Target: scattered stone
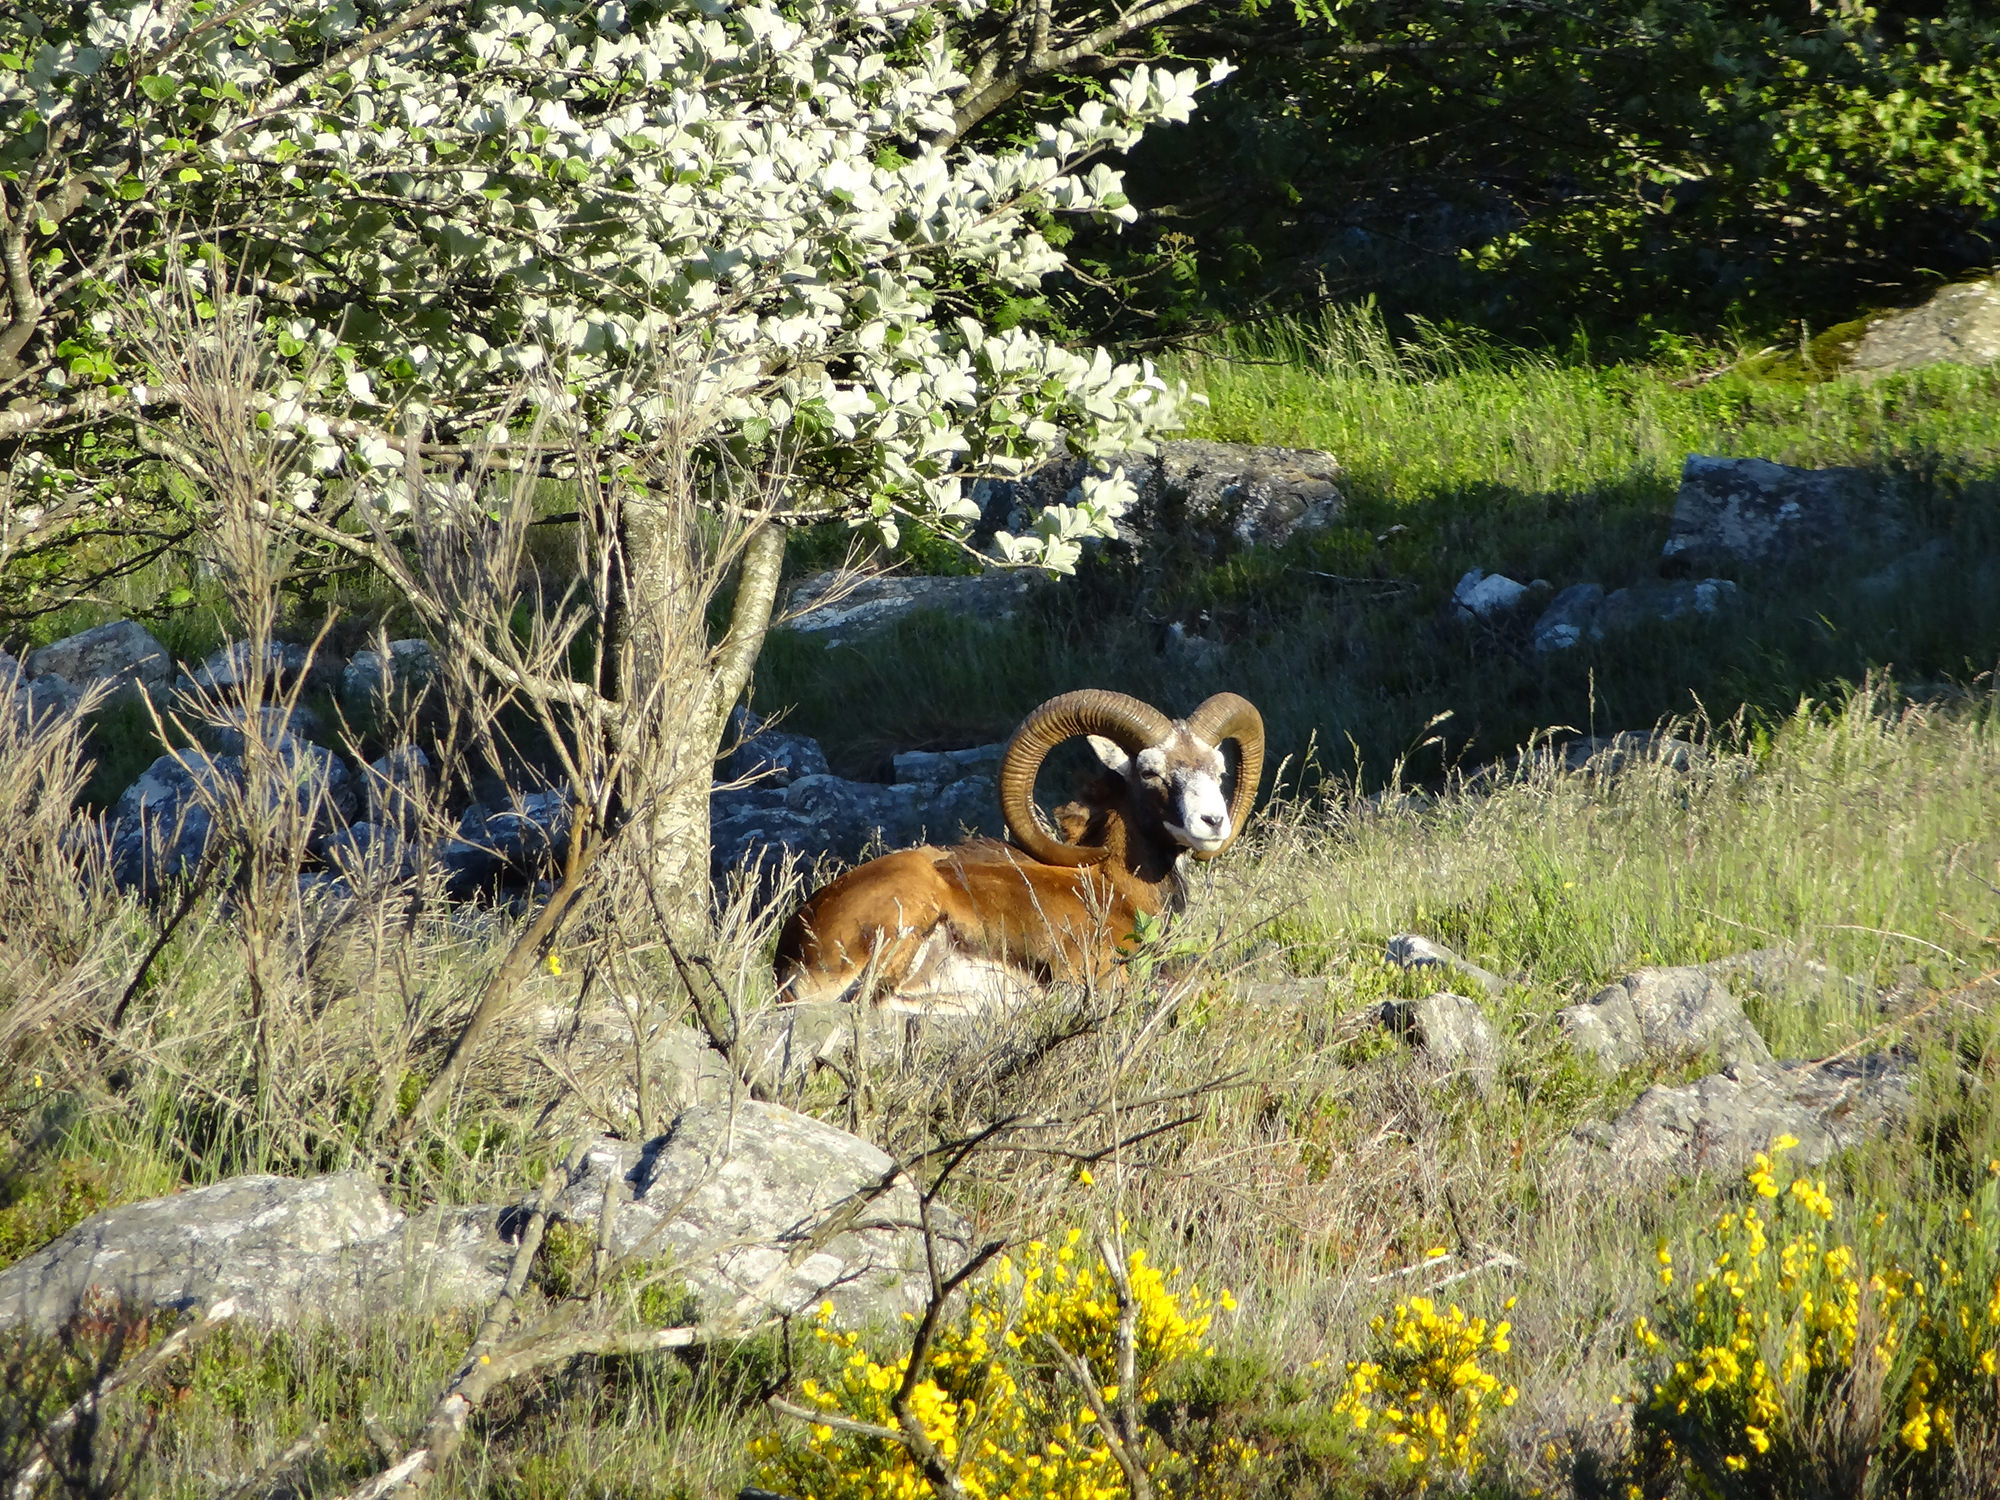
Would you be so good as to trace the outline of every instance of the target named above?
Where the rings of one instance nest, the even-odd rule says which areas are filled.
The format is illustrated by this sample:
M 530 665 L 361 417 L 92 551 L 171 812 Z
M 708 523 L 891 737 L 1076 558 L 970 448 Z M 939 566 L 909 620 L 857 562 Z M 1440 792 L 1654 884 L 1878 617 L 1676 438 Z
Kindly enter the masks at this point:
M 642 1144 L 601 1138 L 572 1157 L 556 1206 L 557 1216 L 597 1232 L 609 1182 L 616 1197 L 611 1242 L 616 1252 L 669 1260 L 694 1296 L 698 1317 L 755 1320 L 773 1313 L 797 1315 L 829 1299 L 844 1323 L 891 1323 L 923 1305 L 927 1287 L 915 1191 L 889 1156 L 849 1133 L 777 1106 L 745 1100 L 734 1105 L 702 1105 L 683 1111 L 664 1135 Z M 949 1274 L 968 1252 L 968 1230 L 958 1216 L 934 1204 L 930 1214 Z M 827 1234 L 847 1212 L 853 1215 L 840 1233 Z
M 2000 277 L 1944 287 L 1917 308 L 1881 316 L 1868 327 L 1846 363 L 1849 371 L 1880 375 L 1910 370 L 1941 362 L 1977 366 L 2000 362 Z
M 1802 469 L 1753 458 L 1736 459 L 1691 455 L 1686 460 L 1662 559 L 1690 567 L 1723 561 L 1788 563 L 1811 551 L 1831 546 L 1848 549 L 1885 544 L 1900 531 L 1871 475 L 1858 468 Z
M 1485 573 L 1476 568 L 1464 574 L 1455 587 L 1452 598 L 1455 607 L 1463 617 L 1485 621 L 1497 618 L 1512 611 L 1529 593 L 1529 587 L 1503 575 Z
M 1407 933 L 1391 937 L 1385 947 L 1385 961 L 1406 971 L 1439 968 L 1455 970 L 1476 981 L 1490 996 L 1504 993 L 1508 983 L 1504 978 L 1464 959 L 1448 948 L 1422 935 Z
M 788 628 L 805 635 L 827 637 L 829 648 L 884 627 L 919 610 L 990 622 L 1010 619 L 1025 602 L 1037 582 L 1031 574 L 1014 570 L 996 570 L 977 575 L 952 577 L 888 574 L 858 579 L 849 586 L 837 570 L 815 574 L 796 585 L 790 598 Z
M 226 1297 L 234 1302 L 237 1318 L 261 1327 L 291 1326 L 322 1320 L 351 1325 L 386 1307 L 450 1308 L 482 1305 L 496 1293 L 504 1280 L 519 1212 L 496 1208 L 436 1209 L 410 1220 L 392 1208 L 366 1174 L 350 1172 L 310 1179 L 252 1176 L 105 1211 L 0 1272 L 0 1326 L 52 1333 L 86 1307 L 111 1299 L 132 1313 L 208 1309 Z
M 170 654 L 141 624 L 123 619 L 72 635 L 31 653 L 25 662 L 29 677 L 39 679 L 52 675 L 79 694 L 100 681 L 116 684 L 110 702 L 138 702 L 142 696 L 162 696 L 174 669 Z
M 1569 587 L 1558 593 L 1534 625 L 1532 633 L 1533 648 L 1539 653 L 1568 649 L 1580 644 L 1592 630 L 1605 597 L 1605 590 L 1597 583 L 1581 583 Z
M 995 779 L 1007 744 L 1003 741 L 958 750 L 938 751 L 910 751 L 897 754 L 892 758 L 892 778 L 895 783 L 906 785 L 941 786 L 976 777 Z
M 1644 968 L 1599 991 L 1590 1001 L 1563 1010 L 1555 1017 L 1574 1047 L 1612 1071 L 1653 1061 L 1676 1061 L 1714 1051 L 1727 1062 L 1771 1063 L 1771 1054 L 1724 981 L 1706 967 Z
M 1448 992 L 1440 992 L 1419 1000 L 1391 1000 L 1382 1006 L 1380 1016 L 1385 1029 L 1420 1046 L 1440 1072 L 1469 1075 L 1482 1093 L 1489 1091 L 1494 1081 L 1498 1050 L 1493 1031 L 1476 1001 Z
M 830 774 L 830 767 L 819 741 L 808 736 L 783 733 L 766 728 L 761 719 L 749 710 L 741 707 L 733 711 L 727 738 L 735 747 L 717 762 L 716 781 L 768 787 L 784 787 L 805 776 Z
M 1784 1133 L 1797 1138 L 1796 1160 L 1817 1165 L 1835 1153 L 1896 1127 L 1913 1109 L 1910 1063 L 1892 1052 L 1819 1064 L 1740 1060 L 1688 1086 L 1650 1088 L 1616 1120 L 1584 1126 L 1578 1138 L 1604 1148 L 1628 1169 L 1734 1172 Z
M 343 698 L 355 705 L 373 705 L 393 688 L 400 690 L 417 688 L 435 676 L 438 666 L 434 649 L 428 641 L 420 638 L 405 638 L 387 643 L 387 655 L 371 649 L 357 652 L 340 675 L 340 691 Z

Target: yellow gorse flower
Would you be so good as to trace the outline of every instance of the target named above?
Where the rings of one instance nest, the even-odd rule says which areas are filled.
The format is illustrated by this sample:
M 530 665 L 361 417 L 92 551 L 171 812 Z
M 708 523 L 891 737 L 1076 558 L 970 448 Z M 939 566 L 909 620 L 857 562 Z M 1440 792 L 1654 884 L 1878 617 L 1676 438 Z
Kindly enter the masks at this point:
M 1722 1213 L 1698 1234 L 1692 1262 L 1704 1268 L 1691 1284 L 1671 1291 L 1671 1254 L 1663 1241 L 1655 1256 L 1662 1270 L 1658 1313 L 1633 1322 L 1633 1343 L 1655 1371 L 1649 1390 L 1634 1398 L 1640 1465 L 1658 1472 L 1680 1471 L 1699 1493 L 1714 1490 L 1720 1474 L 1741 1474 L 1752 1491 L 1783 1487 L 1783 1478 L 1809 1459 L 1800 1435 L 1863 1371 L 1872 1382 L 1888 1381 L 1893 1403 L 1880 1435 L 1884 1462 L 1918 1463 L 1954 1442 L 1958 1414 L 1974 1399 L 1987 1414 L 2000 1402 L 2000 1278 L 1984 1227 L 1996 1217 L 1996 1184 L 1989 1178 L 1972 1191 L 1980 1209 L 1947 1207 L 1918 1231 L 1930 1249 L 1902 1259 L 1869 1250 L 1865 1242 L 1888 1222 L 1887 1212 L 1855 1212 L 1862 1245 L 1832 1240 L 1836 1206 L 1825 1180 L 1792 1172 L 1784 1158 L 1797 1141 L 1782 1136 L 1743 1173 L 1748 1204 Z
M 1058 1245 L 1032 1241 L 1016 1258 L 1003 1256 L 969 1292 L 962 1312 L 938 1330 L 924 1377 L 911 1390 L 910 1409 L 971 1500 L 1116 1500 L 1126 1494 L 1125 1478 L 1104 1438 L 1098 1404 L 1119 1401 L 1119 1291 L 1103 1259 L 1080 1249 L 1081 1231 L 1073 1231 Z M 776 1432 L 752 1443 L 751 1456 L 761 1484 L 818 1500 L 924 1500 L 933 1490 L 902 1444 L 813 1423 L 802 1434 Z M 1133 1250 L 1123 1268 L 1134 1306 L 1134 1398 L 1142 1405 L 1158 1399 L 1161 1380 L 1178 1364 L 1210 1353 L 1211 1307 L 1234 1308 L 1227 1292 L 1211 1300 L 1176 1271 L 1157 1268 L 1143 1250 Z M 821 1411 L 878 1427 L 898 1429 L 894 1398 L 908 1372 L 908 1353 L 880 1362 L 863 1349 L 859 1335 L 833 1327 L 830 1304 L 820 1309 L 814 1336 L 846 1358 L 832 1383 L 801 1382 L 804 1400 Z M 1064 1359 L 1082 1359 L 1098 1391 L 1087 1401 L 1060 1368 Z M 1256 1452 L 1238 1442 L 1226 1457 L 1249 1462 Z M 1171 1466 L 1180 1456 L 1163 1453 L 1157 1461 Z
M 1350 1363 L 1334 1411 L 1348 1418 L 1356 1434 L 1369 1433 L 1415 1475 L 1421 1488 L 1443 1473 L 1473 1473 L 1485 1459 L 1480 1435 L 1489 1412 L 1513 1405 L 1520 1393 L 1482 1363 L 1482 1357 L 1503 1357 L 1511 1350 L 1511 1324 L 1470 1316 L 1454 1304 L 1441 1311 L 1433 1300 L 1419 1295 L 1396 1305 L 1392 1316 L 1372 1321 L 1377 1358 Z

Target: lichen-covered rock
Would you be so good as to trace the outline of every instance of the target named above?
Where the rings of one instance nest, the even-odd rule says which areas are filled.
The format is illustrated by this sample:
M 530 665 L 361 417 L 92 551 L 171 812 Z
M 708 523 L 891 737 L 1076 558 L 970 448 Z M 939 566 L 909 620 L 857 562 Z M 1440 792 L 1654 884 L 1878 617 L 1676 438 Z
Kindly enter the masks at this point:
M 263 690 L 273 692 L 289 689 L 304 676 L 309 687 L 322 687 L 338 678 L 343 667 L 338 659 L 323 651 L 317 653 L 295 643 L 271 641 L 264 646 L 261 668 Z M 250 641 L 235 641 L 213 653 L 197 670 L 178 679 L 179 690 L 184 696 L 211 695 L 241 695 L 258 673 L 258 654 Z
M 1023 606 L 1037 582 L 1031 575 L 1018 571 L 997 570 L 977 575 L 950 577 L 892 574 L 867 577 L 844 584 L 839 572 L 818 573 L 801 581 L 790 596 L 787 629 L 822 639 L 829 647 L 851 642 L 920 610 L 985 621 L 1009 620 Z
M 1421 934 L 1407 933 L 1392 936 L 1385 945 L 1384 960 L 1404 970 L 1451 969 L 1473 979 L 1490 995 L 1499 995 L 1505 990 L 1507 982 L 1504 978 L 1466 960 L 1448 948 Z
M 908 751 L 892 756 L 893 780 L 899 784 L 933 786 L 945 786 L 970 778 L 996 779 L 1006 742 L 1002 741 L 962 749 L 943 751 Z
M 2000 277 L 1945 287 L 1920 306 L 1881 317 L 1870 324 L 1847 360 L 1849 371 L 1883 376 L 1943 362 L 1977 366 L 2000 362 Z
M 492 1297 L 503 1280 L 511 1248 L 503 1229 L 519 1216 L 498 1208 L 439 1209 L 408 1220 L 391 1206 L 368 1176 L 351 1172 L 310 1179 L 253 1175 L 100 1213 L 0 1273 L 0 1327 L 53 1331 L 85 1307 L 114 1302 L 134 1313 L 205 1308 L 232 1298 L 238 1319 L 270 1328 L 323 1320 L 349 1324 L 389 1308 L 475 1307 Z
M 1616 1120 L 1583 1127 L 1578 1138 L 1605 1149 L 1626 1169 L 1735 1171 L 1779 1136 L 1788 1134 L 1798 1139 L 1797 1159 L 1812 1165 L 1889 1129 L 1908 1115 L 1913 1105 L 1908 1062 L 1893 1054 L 1885 1053 L 1823 1064 L 1740 1061 L 1686 1086 L 1650 1088 Z
M 1467 1075 L 1482 1092 L 1492 1088 L 1499 1050 L 1491 1027 L 1477 1003 L 1469 998 L 1444 991 L 1416 1000 L 1387 1001 L 1379 1012 L 1385 1029 L 1416 1044 L 1440 1072 Z
M 287 709 L 277 705 L 259 705 L 247 715 L 252 734 L 266 744 L 296 748 L 311 740 L 319 731 L 319 722 L 310 710 L 302 706 Z M 231 716 L 228 721 L 204 726 L 204 737 L 215 750 L 224 755 L 242 756 L 248 742 L 242 717 Z
M 110 830 L 112 874 L 121 887 L 151 892 L 162 882 L 190 874 L 207 849 L 214 832 L 214 806 L 242 793 L 246 779 L 243 759 L 234 755 L 212 755 L 186 748 L 157 758 L 115 804 Z M 265 798 L 274 809 L 288 799 L 302 812 L 311 812 L 317 838 L 345 825 L 359 805 L 347 766 L 329 750 L 282 736 L 266 769 Z
M 1182 440 L 1162 443 L 1150 492 L 1141 490 L 1141 508 L 1152 525 L 1231 537 L 1240 545 L 1279 545 L 1301 533 L 1325 528 L 1339 515 L 1344 501 L 1337 484 L 1342 469 L 1331 455 L 1318 451 Z
M 1118 524 L 1119 539 L 1139 550 L 1173 537 L 1209 551 L 1224 545 L 1277 545 L 1330 524 L 1342 512 L 1341 467 L 1329 453 L 1188 439 L 1160 443 L 1154 455 L 1116 455 L 1096 462 L 1098 473 L 1122 469 L 1136 490 L 1136 502 Z M 1078 458 L 1064 456 L 1019 479 L 976 482 L 971 496 L 983 511 L 977 535 L 990 538 L 996 531 L 1023 532 L 1044 505 L 1075 500 L 1077 488 L 1091 465 Z
M 1788 563 L 1821 548 L 1855 549 L 1884 542 L 1901 531 L 1876 482 L 1866 471 L 1854 468 L 1803 469 L 1759 459 L 1690 455 L 1686 460 L 1662 559 L 1687 567 L 1723 561 Z
M 141 695 L 162 695 L 173 672 L 172 658 L 163 646 L 141 625 L 128 619 L 108 623 L 67 637 L 29 654 L 25 665 L 29 677 L 39 679 L 54 675 L 78 693 L 101 681 L 116 684 L 110 701 L 137 701 Z
M 757 715 L 741 707 L 732 712 L 730 728 L 724 742 L 731 749 L 717 761 L 716 781 L 763 787 L 783 787 L 807 776 L 830 774 L 830 767 L 820 743 L 808 736 L 785 733 L 767 728 Z
M 1644 968 L 1599 991 L 1589 1001 L 1560 1011 L 1556 1019 L 1574 1046 L 1612 1071 L 1646 1062 L 1687 1059 L 1714 1050 L 1727 1061 L 1770 1063 L 1770 1052 L 1722 978 L 1707 967 Z
M 734 1105 L 701 1105 L 683 1112 L 664 1135 L 642 1144 L 600 1138 L 573 1157 L 555 1207 L 559 1217 L 597 1231 L 610 1181 L 615 1199 L 611 1242 L 618 1252 L 669 1261 L 694 1295 L 701 1317 L 753 1320 L 775 1313 L 798 1314 L 829 1300 L 846 1323 L 890 1322 L 922 1305 L 927 1288 L 915 1190 L 887 1155 L 851 1134 L 781 1107 L 746 1100 Z M 941 1206 L 932 1211 L 946 1265 L 960 1264 L 969 1242 L 963 1221 Z
M 1002 831 L 994 780 L 986 776 L 967 777 L 940 785 L 921 782 L 890 784 L 852 781 L 829 775 L 811 775 L 782 788 L 759 786 L 718 790 L 711 798 L 712 873 L 720 885 L 736 876 L 768 871 L 789 855 L 809 863 L 826 857 L 852 865 L 872 850 L 910 847 L 927 842 L 954 842 L 966 831 L 996 836 Z
M 1558 593 L 1538 618 L 1532 630 L 1532 643 L 1539 654 L 1572 648 L 1591 638 L 1606 592 L 1600 584 L 1587 582 L 1569 586 Z
M 414 690 L 436 675 L 438 664 L 434 650 L 428 641 L 420 638 L 408 638 L 387 642 L 387 654 L 370 649 L 357 652 L 340 675 L 340 691 L 343 698 L 358 706 L 372 706 L 393 690 Z

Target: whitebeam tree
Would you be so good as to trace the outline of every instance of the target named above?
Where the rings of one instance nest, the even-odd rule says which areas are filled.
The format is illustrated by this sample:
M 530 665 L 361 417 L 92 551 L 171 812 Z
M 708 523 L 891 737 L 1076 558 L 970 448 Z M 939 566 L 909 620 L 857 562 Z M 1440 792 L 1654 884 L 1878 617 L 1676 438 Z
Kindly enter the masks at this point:
M 175 455 L 176 377 L 148 364 L 149 321 L 192 285 L 202 300 L 249 296 L 268 374 L 258 422 L 293 456 L 274 518 L 326 546 L 386 560 L 400 520 L 473 452 L 575 479 L 616 506 L 600 562 L 617 575 L 601 633 L 623 655 L 595 681 L 556 684 L 566 710 L 606 721 L 670 837 L 684 911 L 705 903 L 708 782 L 715 748 L 769 623 L 785 524 L 837 516 L 893 536 L 899 518 L 960 527 L 973 517 L 969 481 L 1020 472 L 1063 442 L 1092 455 L 1142 448 L 1174 403 L 1154 371 L 985 324 L 981 311 L 1062 265 L 1038 226 L 1053 214 L 1129 218 L 1118 173 L 1103 162 L 1153 122 L 1186 119 L 1200 78 L 1138 66 L 1027 147 L 992 153 L 944 147 L 961 90 L 942 11 L 919 0 L 531 0 L 523 5 L 462 0 L 169 0 L 133 5 L 16 0 L 0 16 L 0 436 L 13 499 L 7 546 L 37 555 L 177 487 L 147 484 Z M 686 656 L 700 537 L 675 511 L 691 496 L 741 528 L 740 573 L 727 635 Z M 1008 561 L 1063 571 L 1131 496 L 1113 477 L 998 543 Z M 432 629 L 505 677 L 489 623 L 437 617 Z

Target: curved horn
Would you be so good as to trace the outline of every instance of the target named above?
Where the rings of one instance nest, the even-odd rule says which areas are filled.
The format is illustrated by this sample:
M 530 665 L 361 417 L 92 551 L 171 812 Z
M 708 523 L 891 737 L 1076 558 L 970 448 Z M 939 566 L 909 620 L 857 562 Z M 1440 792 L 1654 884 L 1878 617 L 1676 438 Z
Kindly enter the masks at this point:
M 1240 747 L 1237 780 L 1230 806 L 1231 844 L 1238 837 L 1253 806 L 1260 780 L 1266 740 L 1261 715 L 1249 701 L 1239 695 L 1225 692 L 1213 695 L 1198 706 L 1185 722 L 1187 729 L 1208 744 L 1219 747 L 1224 740 L 1235 739 Z M 1210 853 L 1195 853 L 1196 859 L 1214 859 L 1227 848 L 1227 844 Z
M 1131 756 L 1167 738 L 1173 726 L 1166 716 L 1141 700 L 1116 692 L 1086 689 L 1059 695 L 1036 708 L 1018 728 L 1005 749 L 998 779 L 999 800 L 1007 828 L 1023 849 L 1042 863 L 1072 867 L 1097 863 L 1108 857 L 1109 849 L 1066 844 L 1046 833 L 1038 822 L 1032 801 L 1036 776 L 1048 753 L 1058 744 L 1078 735 L 1095 734 L 1112 740 Z

